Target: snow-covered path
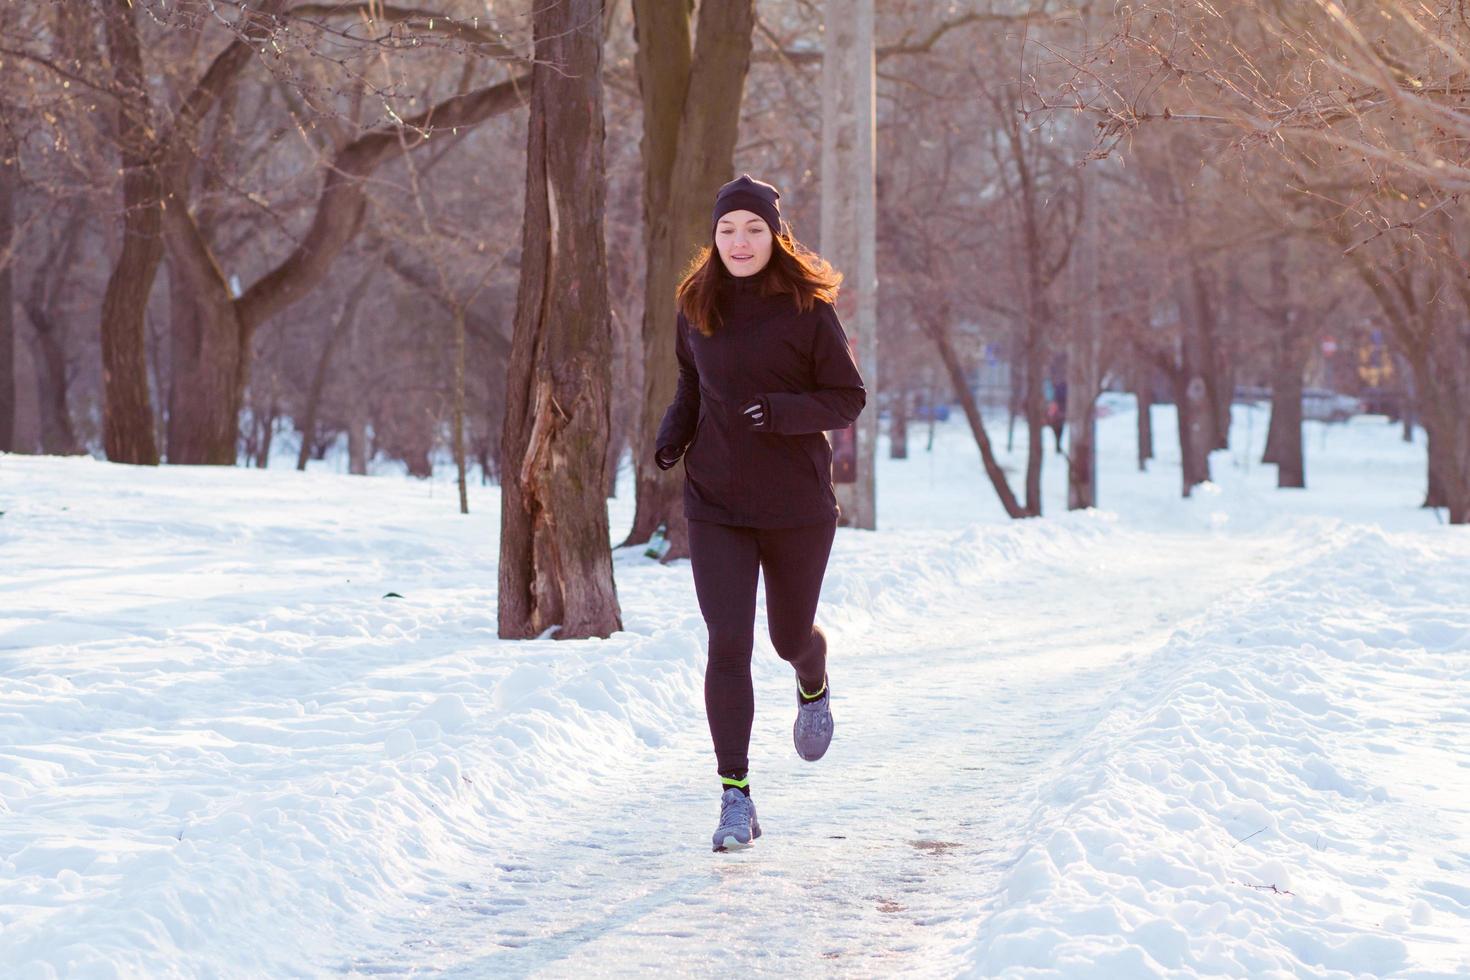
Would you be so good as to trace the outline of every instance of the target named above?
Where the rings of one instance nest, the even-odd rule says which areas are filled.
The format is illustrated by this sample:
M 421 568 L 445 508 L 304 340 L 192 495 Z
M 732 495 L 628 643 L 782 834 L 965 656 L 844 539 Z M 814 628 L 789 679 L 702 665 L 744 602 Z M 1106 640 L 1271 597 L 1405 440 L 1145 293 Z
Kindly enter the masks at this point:
M 827 757 L 815 766 L 798 761 L 790 745 L 791 698 L 785 669 L 767 648 L 752 751 L 752 780 L 765 835 L 750 852 L 711 854 L 705 841 L 718 809 L 711 751 L 704 725 L 688 726 L 667 744 L 593 774 L 586 795 L 516 831 L 514 843 L 486 854 L 483 865 L 465 867 L 451 898 L 426 898 L 405 921 L 380 923 L 400 947 L 369 950 L 342 968 L 370 974 L 429 972 L 454 976 L 582 976 L 614 963 L 621 974 L 711 973 L 722 967 L 780 973 L 953 975 L 961 969 L 960 946 L 973 927 L 975 898 L 989 891 L 1013 860 L 1034 787 L 1091 730 L 1138 660 L 1227 595 L 1294 560 L 1296 542 L 1195 533 L 1134 534 L 1127 577 L 1108 574 L 1120 541 L 1111 535 L 1039 566 L 1033 557 L 982 567 L 907 615 L 885 621 L 880 645 L 865 640 L 861 631 L 833 622 L 837 737 Z M 874 578 L 893 558 L 894 539 L 843 531 L 832 562 L 837 578 Z

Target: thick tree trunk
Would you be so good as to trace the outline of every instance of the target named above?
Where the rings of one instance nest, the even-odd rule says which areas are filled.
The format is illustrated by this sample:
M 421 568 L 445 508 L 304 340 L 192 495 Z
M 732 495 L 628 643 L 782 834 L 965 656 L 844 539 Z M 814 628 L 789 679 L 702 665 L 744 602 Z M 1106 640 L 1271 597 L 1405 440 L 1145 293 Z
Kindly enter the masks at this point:
M 535 48 L 528 144 L 522 259 L 504 429 L 499 586 L 499 636 L 528 639 L 555 628 L 559 640 L 609 635 L 622 627 L 609 546 L 604 448 L 608 435 L 611 342 L 602 218 L 604 203 L 601 0 L 564 0 L 536 5 L 532 16 Z
M 641 150 L 644 166 L 645 310 L 643 324 L 644 399 L 633 457 L 637 490 L 634 520 L 624 545 L 646 542 L 661 523 L 667 527 L 670 543 L 663 560 L 667 562 L 688 556 L 687 530 L 682 507 L 681 469 L 660 470 L 653 461 L 657 429 L 674 392 L 677 370 L 674 348 L 676 310 L 674 289 L 697 248 L 712 243 L 708 217 L 716 189 L 733 175 L 733 154 L 750 55 L 754 14 L 751 0 L 727 0 L 699 5 L 697 36 L 691 36 L 692 1 L 686 0 L 633 0 L 638 42 L 636 59 L 644 116 Z
M 1302 435 L 1302 399 L 1305 344 L 1298 338 L 1286 337 L 1276 360 L 1273 375 L 1271 416 L 1269 425 L 1267 453 L 1262 461 L 1278 465 L 1278 488 L 1305 488 L 1304 441 Z
M 1278 488 L 1305 488 L 1304 448 L 1302 434 L 1302 401 L 1303 379 L 1308 352 L 1309 318 L 1294 316 L 1287 273 L 1288 256 L 1285 238 L 1277 237 L 1269 247 L 1269 273 L 1271 285 L 1270 327 L 1274 346 L 1271 413 L 1263 462 L 1278 466 Z
M 104 448 L 109 461 L 157 466 L 159 460 L 147 373 L 144 317 L 156 271 L 163 255 L 159 178 L 151 156 L 152 125 L 133 7 L 127 0 L 106 0 L 104 21 L 115 90 L 118 95 L 116 124 L 122 164 L 124 217 L 121 252 L 108 281 L 102 305 L 101 332 L 104 390 Z
M 836 307 L 850 339 L 853 356 L 869 390 L 880 391 L 878 348 L 876 241 L 877 212 L 875 162 L 876 130 L 875 93 L 875 0 L 825 0 L 822 65 L 821 250 L 845 276 Z M 875 453 L 878 432 L 876 411 L 859 416 L 845 435 L 853 440 L 855 468 L 851 479 L 837 482 L 835 489 L 842 526 L 873 530 L 877 527 Z
M 1175 397 L 1178 414 L 1182 469 L 1182 496 L 1190 498 L 1194 487 L 1210 480 L 1209 453 L 1213 443 L 1213 421 L 1207 386 L 1202 376 L 1182 369 L 1175 376 Z
M 1008 516 L 1012 518 L 1036 516 L 1018 503 L 1002 468 L 995 457 L 978 405 L 964 375 L 963 368 L 949 338 L 943 319 L 923 324 L 934 342 L 951 381 L 952 388 L 964 411 L 980 452 L 984 469 Z
M 17 252 L 14 229 L 15 188 L 18 175 L 14 138 L 8 127 L 0 133 L 0 452 L 13 452 L 15 448 L 15 422 L 17 416 L 15 366 L 16 339 L 12 272 Z
M 1470 365 L 1458 363 L 1467 353 L 1456 350 L 1446 340 L 1454 332 L 1442 324 L 1442 333 L 1433 337 L 1432 362 L 1416 364 L 1416 386 L 1422 403 L 1422 421 L 1426 434 L 1428 483 L 1424 507 L 1446 507 L 1451 524 L 1470 523 L 1470 426 L 1465 422 L 1464 405 L 1470 394 Z
M 172 246 L 169 278 L 171 306 L 169 410 L 167 432 L 167 461 L 173 464 L 233 465 L 236 460 L 239 418 L 233 399 L 236 376 L 239 368 L 238 322 L 221 274 L 206 254 L 188 246 Z M 178 208 L 167 208 L 164 217 L 170 236 L 196 234 L 193 222 Z

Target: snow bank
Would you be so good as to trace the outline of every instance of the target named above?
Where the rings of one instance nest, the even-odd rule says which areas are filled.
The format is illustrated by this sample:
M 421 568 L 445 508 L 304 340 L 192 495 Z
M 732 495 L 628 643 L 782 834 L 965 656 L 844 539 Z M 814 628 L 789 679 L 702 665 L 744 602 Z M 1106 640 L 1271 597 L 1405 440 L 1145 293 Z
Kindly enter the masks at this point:
M 7 458 L 0 544 L 0 960 L 14 977 L 288 975 L 315 970 L 362 943 L 405 897 L 451 893 L 468 867 L 534 831 L 539 818 L 586 791 L 587 772 L 612 773 L 677 733 L 704 730 L 702 687 L 705 636 L 686 563 L 665 567 L 630 548 L 614 556 L 625 630 L 604 641 L 499 641 L 494 624 L 498 493 L 477 488 L 469 519 L 434 485 L 317 473 L 116 466 L 87 459 Z M 1056 522 L 912 532 L 904 547 L 843 532 L 819 619 L 840 642 L 851 643 L 898 617 L 921 619 L 925 605 L 1003 575 L 1034 574 L 1108 534 L 1112 518 L 1094 513 Z M 789 679 L 761 627 L 756 677 Z
M 479 489 L 472 518 L 456 515 L 451 496 L 405 481 L 237 470 L 131 468 L 90 461 L 8 457 L 0 477 L 0 788 L 0 957 L 6 977 L 293 975 L 350 946 L 376 911 L 412 890 L 444 888 L 470 856 L 577 788 L 582 776 L 698 720 L 704 627 L 692 603 L 653 611 L 649 601 L 631 603 L 630 629 L 604 641 L 503 643 L 495 630 L 496 493 Z M 618 555 L 620 579 L 650 600 L 688 574 L 629 553 Z
M 1299 567 L 1245 591 L 1185 629 L 1140 667 L 1134 689 L 1038 794 L 1023 844 L 965 953 L 974 976 L 1160 976 L 1180 973 L 1243 976 L 1465 975 L 1470 972 L 1470 765 L 1463 753 L 1463 726 L 1470 721 L 1470 539 L 1453 531 L 1431 538 L 1339 525 L 1327 530 Z

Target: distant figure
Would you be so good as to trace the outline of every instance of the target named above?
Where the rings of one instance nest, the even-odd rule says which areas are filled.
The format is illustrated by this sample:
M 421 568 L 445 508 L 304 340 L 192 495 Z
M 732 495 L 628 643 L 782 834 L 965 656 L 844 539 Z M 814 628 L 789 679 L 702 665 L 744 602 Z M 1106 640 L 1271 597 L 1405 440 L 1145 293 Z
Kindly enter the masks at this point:
M 722 792 L 719 824 L 712 838 L 715 852 L 747 847 L 761 834 L 750 792 L 747 760 L 755 707 L 751 671 L 758 577 L 764 574 L 769 630 L 776 653 L 794 667 L 799 707 L 792 734 L 798 756 L 812 762 L 824 756 L 832 737 L 827 640 L 814 619 L 839 513 L 832 483 L 832 449 L 825 432 L 850 427 L 866 404 L 866 392 L 834 306 L 841 274 L 782 230 L 776 187 L 743 175 L 720 189 L 713 210 L 710 241 L 679 288 L 676 349 L 680 375 L 674 400 L 665 413 L 656 440 L 656 464 L 666 470 L 682 457 L 685 465 L 684 501 L 694 586 L 709 638 L 704 694 Z
M 1062 451 L 1062 438 L 1066 417 L 1067 384 L 1064 380 L 1053 384 L 1049 382 L 1047 386 L 1051 389 L 1051 396 L 1046 408 L 1046 424 L 1054 430 L 1056 450 L 1060 455 Z

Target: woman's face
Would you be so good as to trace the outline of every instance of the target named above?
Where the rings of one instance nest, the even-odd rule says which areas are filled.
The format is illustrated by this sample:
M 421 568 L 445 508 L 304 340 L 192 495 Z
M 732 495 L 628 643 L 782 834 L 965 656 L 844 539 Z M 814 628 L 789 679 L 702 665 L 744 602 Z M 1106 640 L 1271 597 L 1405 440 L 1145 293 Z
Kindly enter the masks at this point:
M 772 231 L 763 218 L 748 210 L 736 210 L 724 214 L 716 224 L 715 237 L 717 249 L 727 271 L 733 276 L 742 277 L 753 275 L 765 267 L 771 257 L 773 246 Z

